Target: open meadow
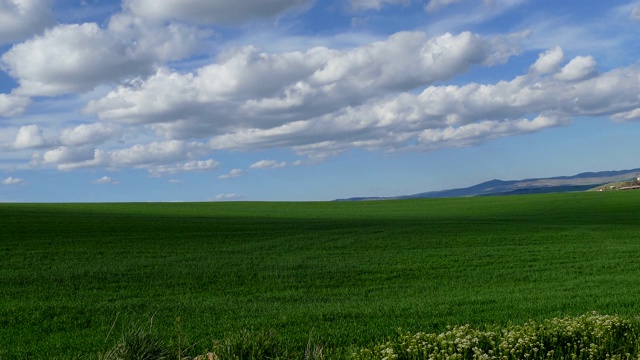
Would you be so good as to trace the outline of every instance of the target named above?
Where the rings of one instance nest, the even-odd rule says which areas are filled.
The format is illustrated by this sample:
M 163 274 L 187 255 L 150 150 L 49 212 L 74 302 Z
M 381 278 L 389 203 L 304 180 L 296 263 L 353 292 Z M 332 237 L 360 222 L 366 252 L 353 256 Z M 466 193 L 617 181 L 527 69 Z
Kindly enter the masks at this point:
M 620 191 L 537 195 L 394 201 L 281 203 L 258 202 L 200 203 L 22 204 L 0 204 L 0 359 L 29 358 L 97 358 L 98 353 L 113 346 L 131 324 L 151 328 L 170 347 L 184 349 L 183 354 L 203 354 L 212 349 L 215 340 L 268 336 L 276 348 L 294 358 L 302 358 L 308 343 L 321 345 L 326 353 L 345 354 L 404 332 L 443 332 L 448 325 L 506 325 L 588 313 L 615 314 L 631 318 L 640 315 L 640 191 Z

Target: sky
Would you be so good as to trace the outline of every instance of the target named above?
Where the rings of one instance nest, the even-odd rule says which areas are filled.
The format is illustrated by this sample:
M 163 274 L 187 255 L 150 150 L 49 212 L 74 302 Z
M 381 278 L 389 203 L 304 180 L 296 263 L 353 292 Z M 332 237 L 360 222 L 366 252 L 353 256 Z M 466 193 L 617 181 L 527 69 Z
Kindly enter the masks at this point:
M 590 171 L 640 168 L 637 154 L 640 120 L 640 1 L 523 0 L 0 0 L 0 202 L 324 201 L 352 197 L 387 197 L 468 186 L 493 179 L 509 180 L 570 175 Z

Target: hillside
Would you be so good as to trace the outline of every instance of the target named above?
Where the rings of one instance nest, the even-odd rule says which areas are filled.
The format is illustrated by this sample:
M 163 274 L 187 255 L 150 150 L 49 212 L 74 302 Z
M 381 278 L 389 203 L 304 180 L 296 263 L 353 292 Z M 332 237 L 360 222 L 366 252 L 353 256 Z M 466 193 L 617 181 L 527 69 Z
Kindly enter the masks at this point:
M 634 181 L 640 172 L 640 168 L 626 170 L 593 172 L 586 172 L 571 176 L 562 176 L 546 178 L 537 178 L 518 180 L 503 180 L 495 179 L 478 184 L 469 187 L 426 192 L 409 195 L 405 195 L 394 197 L 358 197 L 339 200 L 346 201 L 373 200 L 398 199 L 466 197 L 471 196 L 496 195 L 535 194 L 591 190 L 609 183 Z
M 598 186 L 589 190 L 593 191 L 601 191 L 624 190 L 631 190 L 640 189 L 640 180 L 637 178 L 631 180 L 621 181 L 612 182 Z

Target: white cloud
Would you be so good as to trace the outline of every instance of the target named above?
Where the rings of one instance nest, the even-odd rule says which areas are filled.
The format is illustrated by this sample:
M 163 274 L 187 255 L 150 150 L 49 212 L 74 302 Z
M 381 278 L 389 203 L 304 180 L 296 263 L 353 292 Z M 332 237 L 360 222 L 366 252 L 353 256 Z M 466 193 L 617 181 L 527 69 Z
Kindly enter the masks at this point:
M 23 113 L 28 105 L 32 102 L 30 99 L 26 97 L 10 95 L 11 94 L 0 94 L 0 117 L 10 117 L 19 115 Z
M 100 178 L 95 180 L 94 181 L 95 184 L 118 184 L 118 181 L 107 176 L 104 176 Z
M 127 123 L 149 123 L 188 118 L 193 110 L 199 108 L 198 98 L 208 96 L 204 94 L 199 94 L 192 74 L 183 75 L 161 68 L 152 76 L 136 87 L 121 87 L 100 100 L 90 101 L 85 111 L 90 112 L 98 112 L 100 117 L 106 119 L 117 119 Z
M 207 30 L 202 30 L 194 26 L 178 23 L 171 22 L 167 24 L 159 24 L 147 22 L 128 13 L 120 13 L 111 17 L 106 31 L 113 36 L 126 42 L 132 45 L 132 50 L 134 57 L 143 59 L 148 57 L 154 61 L 173 61 L 182 59 L 191 55 L 201 46 L 205 38 L 211 35 L 211 32 Z
M 564 51 L 560 46 L 557 46 L 539 55 L 538 60 L 532 65 L 530 69 L 534 72 L 540 74 L 545 74 L 554 73 L 558 71 L 561 63 L 565 60 Z
M 116 80 L 123 77 L 144 72 L 149 66 L 149 59 L 139 59 L 135 57 L 129 45 L 112 36 L 92 22 L 79 25 L 60 25 L 47 31 L 43 34 L 13 47 L 2 56 L 2 62 L 10 75 L 18 80 L 21 86 L 15 92 L 27 96 L 52 95 L 91 89 L 97 84 L 108 79 Z
M 278 162 L 274 160 L 262 160 L 250 165 L 251 170 L 252 169 L 274 169 L 286 167 L 287 163 L 285 162 Z
M 560 73 L 556 75 L 557 79 L 568 81 L 574 81 L 583 80 L 590 77 L 594 76 L 597 72 L 597 67 L 595 59 L 591 56 L 577 56 L 562 68 Z
M 50 2 L 46 0 L 0 0 L 0 44 L 13 42 L 27 38 L 42 31 L 46 27 L 52 24 L 53 20 L 50 8 Z
M 104 29 L 93 23 L 59 25 L 46 31 L 42 34 L 14 46 L 1 57 L 1 63 L 4 70 L 19 82 L 20 86 L 14 92 L 19 95 L 32 96 L 49 96 L 89 90 L 104 82 L 111 83 L 150 73 L 156 61 L 175 60 L 190 54 L 199 41 L 201 34 L 194 28 L 172 24 L 152 27 L 124 14 L 113 16 L 109 28 Z
M 396 4 L 407 5 L 411 3 L 411 0 L 349 0 L 349 6 L 352 10 L 356 11 L 363 10 L 379 10 L 386 4 Z
M 220 179 L 226 179 L 238 177 L 244 175 L 245 171 L 241 169 L 239 169 L 235 168 L 237 169 L 232 169 L 229 173 L 225 174 L 219 176 Z
M 193 21 L 205 24 L 238 24 L 257 19 L 275 18 L 288 10 L 304 7 L 311 2 L 307 0 L 245 0 L 241 1 L 229 0 L 165 0 L 158 2 L 154 0 L 124 0 L 124 6 L 137 16 L 151 20 L 160 21 L 172 19 L 176 20 Z
M 75 163 L 85 161 L 92 159 L 95 151 L 95 149 L 90 147 L 75 147 L 62 146 L 49 150 L 42 154 L 41 158 L 37 157 L 31 163 L 35 165 L 46 164 L 56 164 Z
M 456 3 L 460 1 L 461 0 L 430 0 L 426 6 L 425 7 L 425 11 L 430 12 L 435 12 L 441 9 L 454 3 Z
M 73 170 L 81 168 L 94 167 L 120 168 L 127 167 L 140 168 L 147 169 L 151 174 L 166 173 L 174 173 L 180 171 L 196 171 L 199 169 L 204 170 L 215 166 L 215 161 L 211 160 L 198 162 L 190 161 L 184 164 L 178 165 L 170 165 L 186 160 L 190 160 L 206 154 L 206 150 L 201 143 L 175 140 L 168 140 L 170 141 L 154 142 L 146 144 L 138 144 L 127 148 L 108 150 L 95 149 L 91 157 L 81 161 L 66 161 L 60 162 L 57 166 L 59 170 Z
M 44 138 L 42 129 L 37 125 L 26 125 L 28 126 L 23 126 L 19 129 L 14 142 L 13 147 L 17 149 L 23 149 L 38 148 L 46 146 L 50 143 Z
M 72 128 L 64 129 L 58 138 L 44 138 L 42 129 L 36 125 L 24 126 L 20 128 L 13 144 L 13 148 L 20 149 L 50 148 L 43 153 L 37 152 L 32 154 L 31 166 L 50 165 L 55 165 L 62 170 L 70 170 L 75 167 L 65 168 L 69 164 L 76 164 L 83 163 L 88 166 L 92 166 L 107 165 L 108 161 L 104 151 L 95 149 L 102 144 L 116 132 L 116 128 L 112 125 L 97 123 L 92 124 L 82 124 Z M 97 154 L 102 154 L 101 161 L 96 160 Z
M 159 164 L 181 160 L 186 157 L 193 151 L 192 144 L 183 141 L 171 140 L 172 141 L 154 142 L 143 145 L 135 145 L 129 148 L 113 150 L 108 153 L 111 165 L 138 166 L 142 166 L 150 164 Z
M 640 5 L 637 5 L 633 7 L 630 14 L 630 18 L 635 21 L 640 21 Z
M 450 126 L 445 128 L 429 129 L 422 132 L 419 137 L 421 147 L 431 150 L 446 147 L 463 147 L 476 145 L 499 138 L 536 132 L 546 128 L 564 125 L 568 123 L 568 119 L 561 118 L 550 116 L 541 115 L 531 120 L 524 119 L 501 121 L 489 120 L 463 125 L 458 127 Z
M 406 91 L 454 76 L 474 64 L 490 65 L 502 62 L 517 52 L 517 44 L 510 38 L 485 38 L 469 33 L 456 35 L 446 34 L 432 39 L 420 32 L 401 32 L 391 36 L 386 40 L 351 49 L 339 50 L 320 47 L 303 52 L 263 53 L 252 47 L 246 47 L 223 54 L 216 63 L 199 68 L 196 72 L 183 74 L 162 68 L 153 76 L 135 86 L 121 87 L 100 99 L 89 102 L 86 112 L 97 113 L 100 118 L 129 123 L 150 123 L 157 132 L 169 138 L 184 138 L 214 134 L 240 127 L 270 128 L 291 121 L 313 118 L 345 107 L 358 105 L 372 98 L 395 92 Z
M 229 193 L 227 194 L 220 194 L 216 195 L 215 200 L 216 201 L 227 201 L 238 200 L 242 198 L 243 197 L 234 193 Z
M 62 144 L 75 146 L 91 144 L 94 145 L 99 145 L 111 137 L 116 132 L 116 128 L 110 125 L 99 123 L 94 123 L 92 124 L 82 124 L 75 127 L 75 128 L 63 130 L 60 136 L 60 141 Z
M 172 165 L 160 165 L 151 167 L 149 170 L 151 174 L 156 176 L 160 176 L 168 174 L 174 174 L 182 172 L 197 172 L 212 171 L 217 169 L 220 167 L 220 163 L 212 159 L 206 160 L 197 160 L 189 161 L 185 163 L 176 164 Z
M 2 182 L 3 185 L 14 185 L 23 184 L 25 183 L 23 179 L 19 178 L 9 177 L 5 179 Z
M 15 149 L 50 148 L 42 154 L 35 154 L 33 165 L 55 166 L 62 171 L 90 167 L 145 169 L 155 176 L 192 171 L 213 171 L 221 165 L 213 159 L 201 160 L 217 150 L 249 150 L 273 148 L 289 148 L 312 164 L 351 148 L 388 151 L 411 149 L 428 151 L 449 146 L 471 146 L 507 136 L 515 136 L 567 124 L 571 118 L 581 116 L 608 116 L 617 121 L 636 120 L 640 106 L 640 65 L 599 73 L 593 56 L 578 56 L 565 63 L 563 48 L 555 47 L 540 54 L 536 62 L 520 76 L 494 83 L 471 83 L 460 86 L 431 84 L 464 71 L 469 65 L 497 63 L 516 50 L 501 39 L 480 37 L 467 33 L 429 38 L 419 33 L 397 33 L 386 40 L 351 49 L 314 48 L 304 52 L 266 53 L 247 47 L 224 53 L 216 63 L 201 67 L 192 73 L 181 73 L 165 68 L 146 80 L 119 87 L 102 98 L 88 103 L 86 110 L 103 118 L 149 129 L 165 137 L 166 141 L 153 141 L 144 133 L 146 144 L 120 145 L 114 141 L 102 146 L 116 134 L 122 134 L 121 140 L 130 141 L 127 132 L 109 122 L 79 125 L 62 130 L 57 140 L 46 139 L 38 125 L 22 126 L 11 146 Z M 249 169 L 273 169 L 293 165 L 273 160 L 262 160 L 251 165 Z M 218 177 L 224 179 L 242 175 L 240 168 Z
M 622 112 L 615 114 L 612 116 L 612 120 L 618 122 L 636 120 L 640 120 L 640 107 L 637 108 L 630 111 Z
M 335 155 L 349 148 L 358 147 L 370 150 L 431 149 L 446 146 L 461 146 L 465 143 L 480 143 L 502 137 L 520 134 L 566 124 L 569 118 L 580 116 L 608 116 L 619 121 L 635 119 L 637 112 L 628 110 L 640 108 L 640 66 L 634 65 L 587 77 L 578 76 L 572 77 L 544 76 L 534 73 L 518 76 L 510 81 L 501 81 L 494 84 L 482 84 L 472 83 L 462 86 L 430 86 L 418 94 L 402 93 L 395 97 L 376 99 L 369 102 L 310 119 L 297 121 L 266 129 L 241 129 L 211 138 L 210 145 L 213 149 L 232 149 L 243 150 L 273 147 L 291 147 L 297 154 L 319 159 Z M 430 141 L 415 144 L 415 140 L 421 137 Z M 581 58 L 573 63 L 582 63 Z

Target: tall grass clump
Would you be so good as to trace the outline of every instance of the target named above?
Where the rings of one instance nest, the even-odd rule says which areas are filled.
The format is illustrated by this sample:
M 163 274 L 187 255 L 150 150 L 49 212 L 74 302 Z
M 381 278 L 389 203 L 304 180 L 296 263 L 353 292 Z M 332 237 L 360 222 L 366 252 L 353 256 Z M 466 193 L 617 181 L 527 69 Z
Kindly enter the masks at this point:
M 477 329 L 468 325 L 449 327 L 445 333 L 403 333 L 371 348 L 364 348 L 353 354 L 353 360 L 394 359 L 524 359 L 640 359 L 639 343 L 640 325 L 637 320 L 626 320 L 618 316 L 601 315 L 594 312 L 577 317 L 556 318 L 539 322 L 531 321 L 521 325 L 513 325 L 500 329 Z
M 124 331 L 120 339 L 114 347 L 99 355 L 99 360 L 160 360 L 169 359 L 171 355 L 169 348 L 165 345 L 162 338 L 152 330 L 152 321 L 148 329 L 138 325 L 132 325 Z
M 260 359 L 271 359 L 280 358 L 287 355 L 278 342 L 274 330 L 264 331 L 256 331 L 244 330 L 236 334 L 227 336 L 220 340 L 213 341 L 213 351 L 219 359 L 257 360 Z

